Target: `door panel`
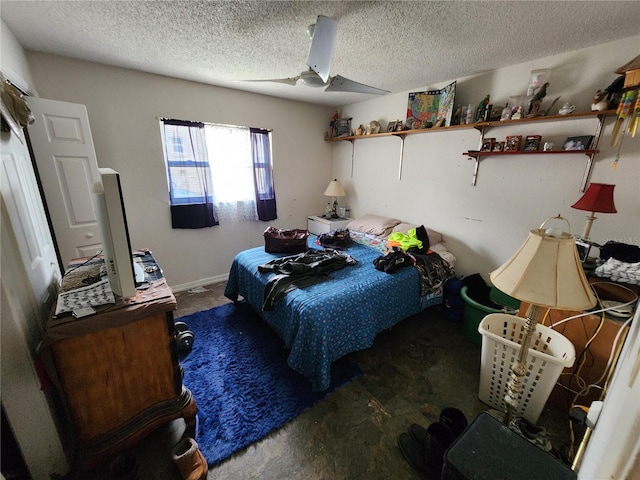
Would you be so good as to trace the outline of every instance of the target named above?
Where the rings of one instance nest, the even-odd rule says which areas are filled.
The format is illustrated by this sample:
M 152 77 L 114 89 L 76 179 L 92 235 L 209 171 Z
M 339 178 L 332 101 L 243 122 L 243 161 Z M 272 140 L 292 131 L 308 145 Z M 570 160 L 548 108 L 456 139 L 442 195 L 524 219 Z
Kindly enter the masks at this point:
M 16 135 L 2 133 L 2 140 L 0 193 L 21 257 L 34 292 L 41 319 L 46 319 L 56 294 L 60 276 L 60 272 L 52 237 L 49 232 L 45 213 L 36 181 L 32 163 L 26 145 L 21 143 Z
M 91 133 L 86 107 L 82 105 L 33 97 L 28 97 L 28 103 L 36 120 L 34 124 L 29 126 L 29 135 L 54 232 L 64 267 L 73 258 L 95 254 L 100 248 L 100 235 L 94 209 L 93 185 L 100 180 L 98 165 Z

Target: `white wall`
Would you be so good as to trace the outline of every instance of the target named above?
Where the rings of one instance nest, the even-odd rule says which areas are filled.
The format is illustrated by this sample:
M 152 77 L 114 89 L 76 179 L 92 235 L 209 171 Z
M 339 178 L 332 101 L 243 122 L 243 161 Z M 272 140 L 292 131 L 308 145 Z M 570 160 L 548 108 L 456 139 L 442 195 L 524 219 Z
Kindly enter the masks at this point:
M 331 179 L 331 147 L 324 140 L 323 135 L 333 110 L 318 106 L 257 95 L 118 68 L 39 53 L 29 53 L 29 61 L 42 97 L 87 105 L 99 166 L 115 168 L 121 175 L 133 248 L 150 248 L 162 266 L 169 284 L 182 288 L 225 277 L 236 252 L 264 244 L 262 233 L 268 225 L 306 228 L 306 215 L 322 211 L 327 199 L 321 195 Z M 168 190 L 160 134 L 159 117 L 268 128 L 273 129 L 273 144 L 274 174 L 279 218 L 273 222 L 245 222 L 237 224 L 226 224 L 199 230 L 175 230 L 171 228 L 168 200 Z
M 355 140 L 354 173 L 351 179 L 351 143 L 345 142 L 335 143 L 333 149 L 334 175 L 344 182 L 353 216 L 369 212 L 397 217 L 402 220 L 424 224 L 443 233 L 449 247 L 458 258 L 456 269 L 461 276 L 479 272 L 488 281 L 488 273 L 502 263 L 520 246 L 530 229 L 536 228 L 549 217 L 560 214 L 569 219 L 574 233 L 581 234 L 585 223 L 586 213 L 569 207 L 581 197 L 579 189 L 587 161 L 584 154 L 490 157 L 481 161 L 476 187 L 471 185 L 474 163 L 462 155 L 466 150 L 478 148 L 480 135 L 475 129 L 446 131 L 406 136 L 402 180 L 398 182 L 398 167 L 401 141 L 394 136 Z M 493 105 L 504 105 L 510 95 L 525 94 L 531 69 L 550 68 L 550 84 L 544 108 L 556 97 L 560 96 L 553 113 L 566 101 L 574 103 L 577 111 L 589 111 L 591 99 L 596 90 L 605 88 L 619 76 L 614 71 L 637 55 L 640 36 L 508 67 L 481 75 L 458 80 L 456 104 L 478 103 L 489 92 Z M 616 184 L 615 198 L 618 214 L 597 214 L 590 239 L 601 244 L 610 239 L 640 245 L 640 136 L 624 135 L 617 169 L 611 169 L 616 152 L 610 145 L 613 120 L 608 118 L 591 178 L 595 182 Z M 567 136 L 595 134 L 596 118 L 586 120 L 533 123 L 490 129 L 485 136 L 503 140 L 508 135 L 542 134 L 543 140 L 561 145 Z M 375 119 L 386 125 L 387 120 L 406 119 L 407 91 L 342 108 L 342 117 L 351 117 L 354 128 Z M 453 80 L 412 90 L 419 91 L 446 86 Z

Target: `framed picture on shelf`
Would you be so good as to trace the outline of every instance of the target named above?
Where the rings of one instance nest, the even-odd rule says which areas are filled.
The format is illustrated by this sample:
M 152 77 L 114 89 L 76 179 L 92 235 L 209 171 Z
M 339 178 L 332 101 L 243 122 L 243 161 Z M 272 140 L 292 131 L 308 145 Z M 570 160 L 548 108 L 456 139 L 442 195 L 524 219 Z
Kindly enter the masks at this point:
M 589 135 L 585 136 L 580 136 L 568 137 L 565 141 L 563 145 L 563 150 L 588 150 L 590 147 L 594 137 L 595 136 Z
M 495 138 L 484 138 L 482 146 L 481 151 L 488 152 L 494 151 L 493 150 L 495 142 Z
M 519 151 L 520 149 L 520 145 L 522 138 L 522 136 L 518 135 L 516 136 L 507 136 L 504 148 L 504 151 Z
M 537 151 L 540 149 L 541 137 L 540 135 L 528 135 L 530 136 L 526 136 L 524 144 L 524 151 Z
M 495 152 L 500 152 L 504 151 L 505 143 L 504 141 L 498 141 L 500 142 L 495 142 L 492 151 Z
M 396 130 L 396 126 L 397 122 L 395 121 L 389 121 L 388 123 L 387 132 L 393 132 Z

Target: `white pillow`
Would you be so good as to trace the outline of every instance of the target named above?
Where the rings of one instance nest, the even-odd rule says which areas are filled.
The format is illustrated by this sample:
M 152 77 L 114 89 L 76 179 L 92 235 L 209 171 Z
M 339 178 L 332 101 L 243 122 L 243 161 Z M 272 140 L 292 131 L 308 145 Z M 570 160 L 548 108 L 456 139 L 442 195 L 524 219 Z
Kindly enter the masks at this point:
M 365 214 L 365 215 L 350 222 L 346 227 L 348 230 L 352 231 L 370 234 L 380 236 L 385 236 L 389 235 L 395 226 L 401 223 L 401 220 L 370 214 Z

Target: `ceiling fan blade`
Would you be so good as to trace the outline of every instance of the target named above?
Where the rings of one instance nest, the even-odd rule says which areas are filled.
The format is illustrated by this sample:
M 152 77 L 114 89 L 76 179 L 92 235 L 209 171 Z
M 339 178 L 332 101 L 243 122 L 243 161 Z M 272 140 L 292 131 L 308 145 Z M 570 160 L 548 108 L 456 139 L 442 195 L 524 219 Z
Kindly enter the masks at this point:
M 390 93 L 389 91 L 373 87 L 357 82 L 348 79 L 337 74 L 325 90 L 325 91 L 330 92 L 330 91 L 337 92 L 349 92 L 369 94 L 382 95 Z
M 236 82 L 260 82 L 281 83 L 294 86 L 295 86 L 300 77 L 298 76 L 294 77 L 285 78 L 277 79 L 270 79 L 248 80 L 240 80 Z
M 320 15 L 317 19 L 313 32 L 312 42 L 308 58 L 306 64 L 321 77 L 324 82 L 328 81 L 337 32 L 337 23 L 335 19 Z

